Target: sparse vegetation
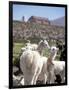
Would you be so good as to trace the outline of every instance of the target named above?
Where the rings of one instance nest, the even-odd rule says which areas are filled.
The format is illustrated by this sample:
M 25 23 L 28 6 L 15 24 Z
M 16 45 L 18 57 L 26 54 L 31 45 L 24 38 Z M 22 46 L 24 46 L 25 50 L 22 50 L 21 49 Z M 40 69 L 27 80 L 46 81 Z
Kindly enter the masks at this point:
M 65 38 L 64 32 L 65 34 L 65 28 L 61 26 L 48 25 L 35 23 L 25 22 L 23 22 L 13 21 L 13 40 L 16 41 L 22 41 L 31 37 L 32 38 L 37 38 L 35 37 L 40 38 L 54 39 L 60 39 L 64 41 L 64 36 Z

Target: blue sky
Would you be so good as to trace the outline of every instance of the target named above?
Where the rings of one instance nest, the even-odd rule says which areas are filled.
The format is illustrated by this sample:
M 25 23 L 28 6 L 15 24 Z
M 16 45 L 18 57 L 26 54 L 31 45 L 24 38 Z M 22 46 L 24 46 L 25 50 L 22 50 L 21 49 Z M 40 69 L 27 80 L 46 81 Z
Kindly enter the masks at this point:
M 13 7 L 13 20 L 21 20 L 23 15 L 24 17 L 25 15 L 25 21 L 27 21 L 28 20 L 30 16 L 36 16 L 45 17 L 49 19 L 49 20 L 53 20 L 60 17 L 65 16 L 65 8 L 61 7 L 52 7 L 48 6 L 50 7 L 46 6 L 36 6 L 22 5 L 18 5 L 14 4 Z

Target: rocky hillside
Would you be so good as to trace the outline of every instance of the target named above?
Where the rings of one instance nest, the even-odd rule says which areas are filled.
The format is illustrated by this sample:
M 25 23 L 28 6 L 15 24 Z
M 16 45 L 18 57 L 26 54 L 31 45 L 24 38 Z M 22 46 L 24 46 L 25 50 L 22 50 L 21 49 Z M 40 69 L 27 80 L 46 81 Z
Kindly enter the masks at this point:
M 13 39 L 14 41 L 19 40 L 27 39 L 32 38 L 36 38 L 34 39 L 40 38 L 44 38 L 49 40 L 53 39 L 51 40 L 61 39 L 59 40 L 64 40 L 65 36 L 65 28 L 62 26 L 48 25 L 35 23 L 25 22 L 17 21 L 13 21 Z
M 57 19 L 56 19 L 52 21 L 51 22 L 52 25 L 63 26 L 65 27 L 65 16 L 62 17 Z

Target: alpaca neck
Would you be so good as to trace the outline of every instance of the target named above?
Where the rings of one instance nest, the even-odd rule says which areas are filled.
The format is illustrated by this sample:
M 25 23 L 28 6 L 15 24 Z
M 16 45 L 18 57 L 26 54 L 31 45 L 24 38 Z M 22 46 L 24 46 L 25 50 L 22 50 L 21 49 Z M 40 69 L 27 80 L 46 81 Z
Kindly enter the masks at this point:
M 49 58 L 51 58 L 49 59 L 53 61 L 55 59 L 56 55 L 56 53 L 54 54 L 51 53 Z
M 50 55 L 47 61 L 47 68 L 49 72 L 49 67 L 52 65 L 54 65 L 52 61 L 54 60 L 56 55 L 54 54 L 50 54 Z
M 44 47 L 43 48 L 40 44 L 37 48 L 37 51 L 41 54 L 39 55 L 43 55 L 43 51 Z

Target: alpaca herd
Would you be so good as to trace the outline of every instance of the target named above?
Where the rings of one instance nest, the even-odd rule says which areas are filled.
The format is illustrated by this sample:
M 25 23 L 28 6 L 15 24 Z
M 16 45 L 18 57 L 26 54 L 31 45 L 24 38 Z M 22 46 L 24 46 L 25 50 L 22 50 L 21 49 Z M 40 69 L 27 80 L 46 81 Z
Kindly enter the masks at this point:
M 47 84 L 46 83 L 50 84 L 55 83 L 56 76 L 58 73 L 61 77 L 61 79 L 62 81 L 60 82 L 64 83 L 65 81 L 65 62 L 63 61 L 56 61 L 55 58 L 57 54 L 58 50 L 58 48 L 54 46 L 50 47 L 47 41 L 46 40 L 42 40 L 37 44 L 39 45 L 35 44 L 31 44 L 29 41 L 27 44 L 24 48 L 21 48 L 22 52 L 22 55 L 20 57 L 20 67 L 23 73 L 24 77 L 24 85 L 36 85 L 38 80 L 43 81 L 43 84 Z M 46 49 L 47 47 L 50 51 L 50 53 L 49 57 L 47 57 L 43 56 L 43 50 Z

